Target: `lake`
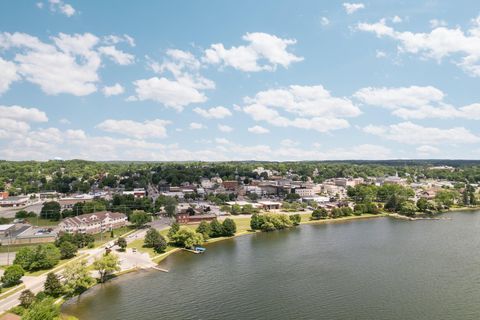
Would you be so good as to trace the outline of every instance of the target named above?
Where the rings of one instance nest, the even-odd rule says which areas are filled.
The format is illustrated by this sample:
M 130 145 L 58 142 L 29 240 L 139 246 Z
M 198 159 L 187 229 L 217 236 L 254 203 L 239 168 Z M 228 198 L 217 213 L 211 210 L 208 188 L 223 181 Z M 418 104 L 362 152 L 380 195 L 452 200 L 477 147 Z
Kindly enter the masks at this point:
M 480 319 L 480 212 L 458 212 L 441 215 L 452 220 L 406 221 L 383 218 L 326 224 L 306 225 L 290 230 L 244 236 L 208 245 L 206 254 L 200 255 L 183 252 L 169 256 L 161 265 L 171 272 L 148 271 L 129 274 L 97 287 L 65 304 L 63 311 L 84 320 L 117 319 L 134 320 L 168 319 L 409 319 Z

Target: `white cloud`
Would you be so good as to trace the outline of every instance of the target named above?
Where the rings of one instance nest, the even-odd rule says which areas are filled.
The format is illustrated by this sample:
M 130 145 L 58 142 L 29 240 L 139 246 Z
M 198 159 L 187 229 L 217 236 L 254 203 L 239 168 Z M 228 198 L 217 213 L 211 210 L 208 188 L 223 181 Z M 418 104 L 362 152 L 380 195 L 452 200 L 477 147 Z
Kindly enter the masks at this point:
M 261 126 L 255 125 L 257 126 L 255 126 L 248 128 L 248 131 L 255 134 L 265 134 L 271 132 L 268 129 Z
M 330 20 L 326 17 L 321 17 L 320 20 L 320 24 L 325 27 L 326 26 L 330 25 Z
M 223 138 L 216 138 L 215 141 L 217 144 L 228 144 L 231 142 L 227 139 Z
M 161 138 L 165 138 L 167 135 L 167 131 L 166 126 L 172 122 L 165 120 L 158 119 L 143 121 L 145 122 L 138 122 L 130 120 L 118 120 L 108 119 L 97 125 L 97 128 L 107 132 L 120 134 L 136 138 L 146 138 L 150 137 Z
M 448 25 L 446 21 L 443 20 L 433 19 L 429 21 L 430 25 L 431 28 L 434 29 L 440 27 L 446 27 Z
M 367 133 L 376 135 L 386 139 L 405 144 L 429 145 L 448 144 L 446 145 L 457 144 L 470 144 L 479 142 L 480 138 L 463 127 L 456 127 L 448 129 L 443 129 L 432 127 L 425 127 L 408 122 L 403 122 L 387 126 L 376 126 L 372 125 L 366 126 L 363 130 Z
M 50 10 L 53 12 L 59 12 L 69 17 L 73 16 L 76 12 L 76 10 L 69 4 L 62 2 L 64 1 L 58 0 L 47 0 L 50 4 Z M 43 8 L 43 2 L 40 6 L 38 2 L 37 5 L 39 8 Z
M 294 147 L 298 145 L 299 143 L 296 141 L 289 139 L 282 139 L 284 140 L 280 141 L 280 145 L 284 147 Z
M 130 46 L 133 47 L 135 47 L 135 39 L 127 34 L 122 34 L 124 35 L 109 35 L 104 37 L 104 43 L 108 45 L 123 43 L 125 42 L 126 43 Z
M 8 90 L 11 84 L 15 81 L 19 79 L 19 77 L 17 73 L 17 69 L 14 63 L 4 60 L 0 57 L 0 95 Z
M 205 118 L 214 119 L 221 119 L 232 115 L 232 114 L 229 109 L 226 108 L 222 106 L 216 106 L 218 107 L 213 107 L 209 109 L 195 108 L 194 107 L 193 111 Z
M 427 145 L 423 145 L 418 147 L 417 146 L 416 150 L 419 155 L 424 157 L 436 154 L 437 154 L 441 151 L 437 148 L 432 146 Z
M 223 125 L 219 124 L 218 127 L 219 131 L 227 133 L 232 132 L 234 129 L 231 127 L 227 125 Z
M 203 90 L 215 88 L 215 83 L 212 81 L 203 77 L 199 73 L 200 63 L 191 53 L 184 51 L 172 49 L 167 51 L 168 58 L 161 64 L 150 60 L 150 68 L 155 72 L 159 74 L 170 73 L 174 79 L 171 80 L 165 77 L 154 77 L 147 79 L 141 79 L 134 82 L 136 93 L 137 100 L 152 100 L 163 104 L 167 107 L 173 108 L 180 112 L 186 106 L 193 103 L 201 103 L 208 100 L 203 91 Z
M 71 121 L 65 118 L 63 118 L 59 120 L 60 123 L 66 125 L 70 125 L 71 123 Z
M 388 55 L 383 51 L 379 50 L 376 50 L 376 58 L 384 58 Z
M 206 128 L 203 124 L 195 122 L 191 122 L 189 126 L 190 129 L 193 130 L 205 129 Z
M 393 23 L 400 23 L 404 20 L 402 18 L 396 15 L 396 16 L 393 17 L 392 20 Z
M 343 3 L 343 6 L 347 14 L 351 15 L 352 14 L 361 9 L 364 9 L 365 7 L 366 6 L 362 3 Z
M 29 131 L 30 127 L 26 122 L 5 118 L 0 118 L 0 139 L 11 139 L 17 136 L 20 138 L 23 136 Z
M 249 115 L 256 121 L 264 121 L 275 126 L 284 127 L 295 127 L 305 129 L 310 129 L 322 132 L 349 127 L 349 123 L 343 117 L 354 117 L 361 114 L 360 109 L 352 103 L 349 99 L 333 97 L 323 86 L 303 86 L 293 85 L 284 89 L 274 89 L 258 92 L 254 98 L 244 98 L 246 105 L 242 110 Z M 281 112 L 293 117 L 289 118 L 281 114 Z
M 6 90 L 11 82 L 17 78 L 13 74 L 12 63 L 15 64 L 16 73 L 26 80 L 40 86 L 45 93 L 55 95 L 62 93 L 67 93 L 79 96 L 87 95 L 96 91 L 99 80 L 98 72 L 102 61 L 100 53 L 96 47 L 100 42 L 99 38 L 90 33 L 69 35 L 61 33 L 55 37 L 50 37 L 54 44 L 48 44 L 30 35 L 23 33 L 0 33 L 0 49 L 15 52 L 13 60 L 8 64 L 10 72 L 6 82 L 4 74 L 0 75 L 0 89 Z
M 229 66 L 239 70 L 248 72 L 269 71 L 275 71 L 278 65 L 287 68 L 292 63 L 301 61 L 304 59 L 287 51 L 287 47 L 296 43 L 295 39 L 284 39 L 266 33 L 256 32 L 254 33 L 247 33 L 241 38 L 250 44 L 243 46 L 233 47 L 227 50 L 222 43 L 212 44 L 210 48 L 205 51 L 205 55 L 202 60 L 207 63 L 214 64 L 219 64 L 223 66 Z
M 15 105 L 11 106 L 4 106 L 0 105 L 0 118 L 4 118 L 23 121 L 26 122 L 47 122 L 48 120 L 46 113 L 36 108 L 29 108 Z
M 115 62 L 120 65 L 128 65 L 133 63 L 134 61 L 134 56 L 130 54 L 124 52 L 118 49 L 113 46 L 103 46 L 98 48 L 98 51 L 111 59 Z
M 356 28 L 362 31 L 374 33 L 378 37 L 388 37 L 395 40 L 399 43 L 398 50 L 402 52 L 418 55 L 425 59 L 432 59 L 441 62 L 444 58 L 452 56 L 454 57 L 453 63 L 471 75 L 476 77 L 480 76 L 480 16 L 472 21 L 472 25 L 468 30 L 464 31 L 458 27 L 452 28 L 444 27 L 440 21 L 434 22 L 434 29 L 429 32 L 422 33 L 418 33 L 407 31 L 403 32 L 397 31 L 393 28 L 387 25 L 385 19 L 381 19 L 378 23 L 359 23 Z
M 389 88 L 383 87 L 378 88 L 372 87 L 362 88 L 355 93 L 354 97 L 368 105 L 386 108 L 392 110 L 392 114 L 403 119 L 414 119 L 437 118 L 449 119 L 451 118 L 480 119 L 480 104 L 477 103 L 462 107 L 457 108 L 444 102 L 445 94 L 440 90 L 432 86 L 412 86 L 408 87 Z
M 102 90 L 103 94 L 108 97 L 110 96 L 117 95 L 124 93 L 124 87 L 119 84 L 120 83 L 117 83 L 111 86 L 105 86 Z

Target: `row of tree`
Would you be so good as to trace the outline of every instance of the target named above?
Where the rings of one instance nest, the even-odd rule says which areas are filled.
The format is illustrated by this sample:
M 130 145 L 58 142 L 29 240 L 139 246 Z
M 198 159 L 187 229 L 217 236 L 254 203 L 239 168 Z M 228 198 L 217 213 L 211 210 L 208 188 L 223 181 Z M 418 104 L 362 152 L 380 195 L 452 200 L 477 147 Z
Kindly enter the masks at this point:
M 284 229 L 292 227 L 300 224 L 301 218 L 299 214 L 287 215 L 288 214 L 266 213 L 264 214 L 252 214 L 250 222 L 250 226 L 252 230 L 271 231 Z

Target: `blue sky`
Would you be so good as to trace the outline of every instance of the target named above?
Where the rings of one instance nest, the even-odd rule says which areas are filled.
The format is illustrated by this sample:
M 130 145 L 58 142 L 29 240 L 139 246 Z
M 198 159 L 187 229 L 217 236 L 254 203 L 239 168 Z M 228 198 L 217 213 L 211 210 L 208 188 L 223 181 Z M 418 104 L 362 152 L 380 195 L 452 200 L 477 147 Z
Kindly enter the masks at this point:
M 74 159 L 105 160 L 279 160 L 431 158 L 477 159 L 480 154 L 480 131 L 477 124 L 480 119 L 480 3 L 476 1 L 354 1 L 142 1 L 97 1 L 39 0 L 35 1 L 5 1 L 0 3 L 0 159 L 21 160 Z

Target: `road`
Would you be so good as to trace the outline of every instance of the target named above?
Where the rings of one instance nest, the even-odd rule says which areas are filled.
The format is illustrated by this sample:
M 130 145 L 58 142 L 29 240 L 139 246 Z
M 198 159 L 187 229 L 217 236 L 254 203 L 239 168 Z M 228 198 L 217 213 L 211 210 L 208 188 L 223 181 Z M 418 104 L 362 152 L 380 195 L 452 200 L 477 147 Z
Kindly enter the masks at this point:
M 8 218 L 12 218 L 15 217 L 15 213 L 21 210 L 33 211 L 34 212 L 38 215 L 40 212 L 43 205 L 42 201 L 37 203 L 21 207 L 0 208 L 0 217 Z
M 22 291 L 27 289 L 32 291 L 35 294 L 43 290 L 43 286 L 46 279 L 46 273 L 39 276 L 26 276 L 22 277 L 22 280 L 26 287 L 26 288 L 19 291 L 4 299 L 0 300 L 0 314 L 10 309 L 19 304 L 19 300 L 18 299 Z M 78 256 L 86 254 L 89 255 L 78 260 L 87 259 L 88 263 L 92 263 L 99 256 L 105 252 L 105 248 L 110 244 L 110 242 L 98 248 L 82 250 L 78 252 Z M 141 229 L 133 233 L 126 237 L 127 243 L 129 243 L 138 238 L 144 237 L 147 229 Z M 134 257 L 133 264 L 137 265 L 146 263 L 144 257 L 138 255 Z M 65 265 L 54 268 L 52 271 L 58 274 L 62 274 Z

